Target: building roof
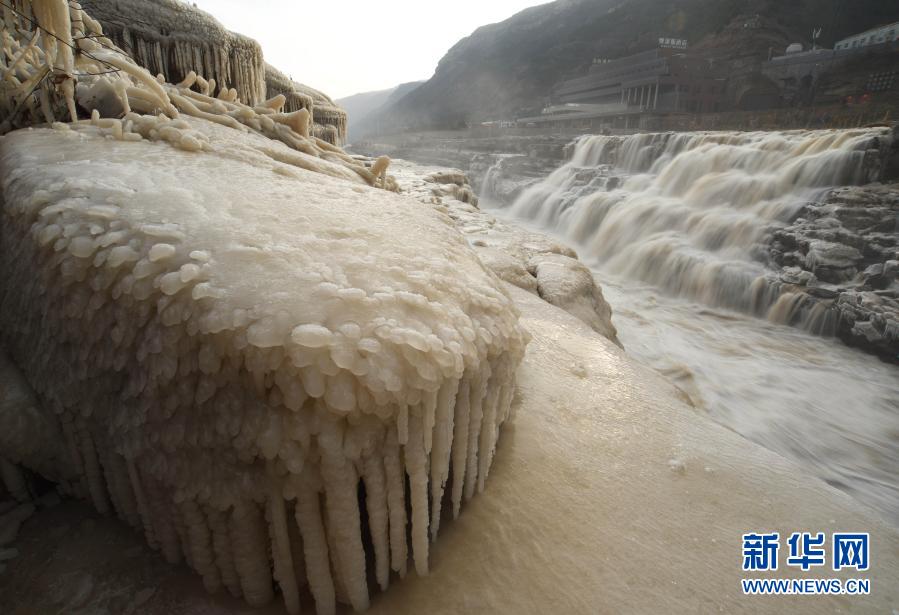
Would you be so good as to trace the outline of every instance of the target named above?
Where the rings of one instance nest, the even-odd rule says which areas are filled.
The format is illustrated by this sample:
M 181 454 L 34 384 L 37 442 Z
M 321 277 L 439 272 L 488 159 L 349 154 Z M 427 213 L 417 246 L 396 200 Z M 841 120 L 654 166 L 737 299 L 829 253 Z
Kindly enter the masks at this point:
M 891 28 L 892 27 L 899 27 L 899 21 L 881 25 L 880 25 L 858 33 L 840 39 L 837 43 L 841 43 L 844 41 L 852 39 L 882 30 Z

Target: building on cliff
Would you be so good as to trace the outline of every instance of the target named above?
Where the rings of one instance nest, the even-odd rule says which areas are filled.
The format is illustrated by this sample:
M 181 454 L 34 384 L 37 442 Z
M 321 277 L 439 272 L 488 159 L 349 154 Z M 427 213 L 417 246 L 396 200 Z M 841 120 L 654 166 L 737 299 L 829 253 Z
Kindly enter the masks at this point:
M 879 26 L 843 39 L 839 41 L 835 44 L 835 50 L 841 50 L 856 49 L 873 45 L 886 44 L 899 41 L 899 22 Z
M 814 48 L 806 51 L 798 44 L 790 45 L 783 55 L 773 57 L 761 67 L 761 75 L 777 85 L 781 99 L 771 106 L 796 106 L 837 103 L 845 100 L 850 96 L 871 96 L 888 97 L 899 74 L 899 21 L 868 30 L 838 41 L 832 49 Z
M 711 62 L 693 56 L 687 52 L 687 42 L 681 39 L 661 38 L 657 47 L 632 55 L 611 60 L 596 59 L 586 75 L 558 83 L 553 89 L 551 96 L 553 104 L 545 108 L 540 116 L 518 119 L 521 125 L 546 125 L 558 128 L 595 128 L 599 126 L 622 128 L 629 128 L 644 124 L 643 116 L 676 113 L 698 113 L 719 111 L 723 108 L 726 85 L 725 72 Z
M 661 38 L 658 47 L 629 56 L 612 60 L 595 60 L 586 76 L 562 82 L 555 86 L 552 96 L 553 100 L 562 103 L 618 104 L 644 111 L 707 112 L 719 110 L 724 89 L 723 78 L 716 78 L 714 67 L 707 62 L 691 56 L 686 51 L 686 40 Z

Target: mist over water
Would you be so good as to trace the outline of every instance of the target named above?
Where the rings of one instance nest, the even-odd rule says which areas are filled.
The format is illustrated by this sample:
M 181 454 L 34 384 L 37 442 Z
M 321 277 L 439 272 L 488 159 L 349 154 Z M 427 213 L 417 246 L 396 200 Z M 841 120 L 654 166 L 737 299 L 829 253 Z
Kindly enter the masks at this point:
M 493 213 L 547 231 L 576 246 L 581 258 L 594 270 L 613 311 L 613 321 L 628 353 L 664 374 L 689 396 L 698 412 L 795 461 L 809 471 L 875 509 L 897 527 L 899 519 L 899 369 L 832 339 L 779 324 L 778 288 L 771 288 L 765 265 L 752 257 L 770 224 L 791 219 L 807 200 L 815 199 L 831 186 L 870 182 L 866 152 L 883 133 L 872 130 L 775 133 L 694 133 L 622 137 L 588 136 L 578 140 L 569 162 L 527 190 L 511 205 Z

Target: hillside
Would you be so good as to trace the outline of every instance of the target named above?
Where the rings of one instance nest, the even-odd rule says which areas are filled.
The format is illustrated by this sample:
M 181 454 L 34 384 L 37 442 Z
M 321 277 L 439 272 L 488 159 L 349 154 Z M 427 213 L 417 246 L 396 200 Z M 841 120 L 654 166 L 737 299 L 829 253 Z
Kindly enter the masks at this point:
M 746 71 L 767 58 L 769 48 L 777 52 L 792 42 L 808 43 L 813 27 L 824 28 L 819 44 L 828 45 L 843 37 L 881 23 L 899 20 L 899 3 L 874 0 L 797 0 L 791 3 L 777 0 L 559 0 L 553 3 L 529 8 L 500 23 L 485 25 L 457 43 L 444 55 L 431 79 L 388 108 L 371 117 L 367 131 L 376 120 L 383 132 L 433 128 L 457 128 L 468 122 L 509 118 L 541 109 L 551 86 L 558 81 L 582 73 L 595 57 L 618 58 L 653 47 L 660 36 L 686 38 L 693 49 L 731 64 L 739 71 Z
M 401 84 L 392 88 L 382 90 L 359 93 L 337 100 L 336 103 L 346 111 L 349 117 L 348 124 L 348 133 L 350 140 L 364 133 L 368 124 L 368 116 L 386 106 L 390 106 L 424 82 L 420 80 Z

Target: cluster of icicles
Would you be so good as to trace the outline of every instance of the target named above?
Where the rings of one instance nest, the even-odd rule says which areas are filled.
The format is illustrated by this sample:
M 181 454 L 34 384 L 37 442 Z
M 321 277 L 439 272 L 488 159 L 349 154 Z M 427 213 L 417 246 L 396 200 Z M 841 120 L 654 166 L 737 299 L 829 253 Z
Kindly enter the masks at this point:
M 306 108 L 284 113 L 287 96 L 280 94 L 253 107 L 238 100 L 237 90 L 204 78 L 192 71 L 178 84 L 167 83 L 161 74 L 154 77 L 116 47 L 103 34 L 102 27 L 76 3 L 63 0 L 20 0 L 14 9 L 3 5 L 2 51 L 0 60 L 0 135 L 16 128 L 66 120 L 75 128 L 81 122 L 90 121 L 110 130 L 114 137 L 122 140 L 163 139 L 183 149 L 200 150 L 208 148 L 202 137 L 191 130 L 180 114 L 201 118 L 240 131 L 250 131 L 281 142 L 300 153 L 293 161 L 296 166 L 393 190 L 397 190 L 395 181 L 386 174 L 390 159 L 382 156 L 369 166 L 350 156 L 337 146 L 316 136 L 312 115 Z M 92 119 L 79 120 L 79 108 Z
M 181 80 L 192 70 L 223 84 L 227 82 L 237 89 L 239 99 L 250 105 L 260 104 L 267 96 L 265 79 L 267 70 L 260 45 L 253 39 L 227 30 L 211 16 L 190 3 L 179 0 L 94 0 L 86 4 L 91 16 L 102 24 L 106 36 L 152 74 L 163 74 L 174 80 Z
M 271 65 L 265 64 L 265 83 L 266 89 L 271 95 L 284 94 L 287 99 L 284 109 L 290 113 L 304 108 L 312 112 L 316 136 L 334 144 L 340 144 L 345 142 L 347 134 L 347 113 L 324 94 L 295 82 Z
M 35 0 L 4 10 L 4 129 L 47 121 L 57 130 L 17 131 L 3 138 L 3 223 L 0 227 L 0 335 L 11 360 L 0 358 L 0 469 L 13 495 L 29 496 L 18 465 L 56 481 L 62 491 L 90 499 L 100 513 L 112 512 L 136 528 L 171 562 L 187 561 L 212 593 L 222 588 L 254 605 L 267 604 L 279 590 L 289 613 L 300 613 L 301 596 L 310 594 L 320 614 L 334 613 L 338 602 L 365 610 L 369 600 L 368 576 L 386 590 L 392 571 L 403 577 L 410 555 L 418 575 L 428 572 L 429 541 L 436 537 L 444 510 L 457 515 L 463 502 L 484 488 L 502 423 L 510 416 L 515 374 L 527 340 L 511 300 L 458 236 L 429 209 L 410 210 L 408 201 L 375 190 L 394 226 L 406 219 L 425 243 L 385 244 L 390 262 L 365 241 L 351 242 L 345 261 L 320 263 L 322 271 L 353 273 L 373 288 L 344 288 L 311 271 L 312 290 L 257 280 L 256 310 L 238 306 L 209 281 L 224 277 L 214 251 L 193 246 L 180 221 L 135 220 L 134 190 L 119 202 L 102 196 L 121 160 L 100 156 L 116 142 L 164 141 L 193 157 L 212 156 L 207 135 L 194 128 L 203 120 L 287 143 L 298 155 L 278 160 L 351 181 L 392 188 L 384 158 L 365 168 L 338 149 L 309 136 L 309 112 L 281 113 L 282 96 L 252 108 L 239 103 L 234 92 L 192 74 L 178 86 L 154 78 L 104 41 L 99 27 L 75 2 Z M 40 170 L 30 163 L 41 142 L 82 148 L 97 176 L 65 175 L 74 155 Z M 261 317 L 270 299 L 286 293 L 344 323 L 331 328 L 284 313 Z M 252 202 L 239 211 L 254 224 L 280 224 L 276 216 L 255 217 Z M 361 228 L 383 223 L 362 212 L 353 218 Z M 78 107 L 94 110 L 90 120 L 78 120 Z M 325 177 L 333 193 L 345 184 Z M 44 173 L 62 173 L 65 179 L 48 181 Z M 60 107 L 72 123 L 57 122 Z M 116 73 L 86 76 L 112 66 Z M 193 228 L 210 224 L 202 215 Z
M 510 207 L 514 215 L 539 222 L 583 246 L 581 256 L 597 261 L 605 271 L 650 283 L 675 295 L 782 320 L 782 305 L 774 309 L 781 295 L 791 288 L 768 275 L 760 242 L 771 226 L 788 222 L 806 202 L 817 199 L 830 187 L 875 181 L 882 148 L 890 143 L 888 129 L 862 129 L 771 133 L 664 133 L 627 136 L 585 136 L 574 143 L 570 161 L 539 183 L 525 190 Z M 824 307 L 814 303 L 807 328 L 818 332 L 832 327 L 833 314 L 824 314 Z

